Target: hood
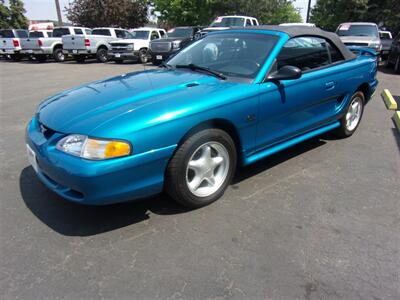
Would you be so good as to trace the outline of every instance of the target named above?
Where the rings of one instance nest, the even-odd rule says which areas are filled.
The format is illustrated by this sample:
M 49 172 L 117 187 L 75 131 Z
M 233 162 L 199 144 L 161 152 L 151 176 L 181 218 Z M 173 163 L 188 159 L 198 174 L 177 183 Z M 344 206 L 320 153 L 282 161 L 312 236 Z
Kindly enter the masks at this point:
M 109 44 L 131 44 L 141 42 L 146 42 L 146 40 L 142 39 L 121 39 L 119 40 L 114 40 L 109 42 Z
M 159 43 L 170 42 L 174 42 L 178 41 L 181 42 L 185 40 L 189 40 L 191 38 L 189 37 L 170 37 L 166 38 L 158 39 L 151 41 L 151 43 L 156 43 L 161 42 Z
M 378 37 L 366 36 L 340 36 L 341 41 L 344 43 L 368 43 L 368 44 L 372 42 L 380 42 L 380 40 Z
M 49 98 L 40 104 L 37 113 L 37 117 L 40 122 L 51 129 L 63 133 L 76 133 L 107 138 L 110 132 L 110 127 L 115 126 L 122 127 L 120 122 L 134 122 L 135 129 L 144 126 L 154 125 L 165 120 L 165 116 L 177 111 L 188 112 L 199 103 L 205 104 L 205 99 L 216 99 L 216 94 L 225 95 L 238 95 L 246 89 L 237 86 L 244 84 L 224 81 L 209 75 L 185 70 L 175 70 L 158 69 L 125 74 L 119 76 L 91 83 L 60 93 Z M 209 100 L 208 107 L 214 103 Z M 230 92 L 231 88 L 236 90 Z

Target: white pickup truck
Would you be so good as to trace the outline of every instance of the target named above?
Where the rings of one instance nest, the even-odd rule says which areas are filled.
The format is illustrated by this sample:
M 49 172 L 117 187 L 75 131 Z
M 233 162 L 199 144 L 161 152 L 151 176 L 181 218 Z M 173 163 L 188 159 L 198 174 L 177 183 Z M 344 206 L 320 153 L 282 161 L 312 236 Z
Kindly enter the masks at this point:
M 28 38 L 28 31 L 21 29 L 5 29 L 0 31 L 0 55 L 9 56 L 12 60 L 16 61 L 21 60 L 22 56 L 21 51 L 21 38 Z
M 52 31 L 41 30 L 35 31 L 31 31 L 29 34 L 29 38 L 23 39 L 21 40 L 22 48 L 22 53 L 32 56 L 38 61 L 46 61 L 49 57 L 53 57 L 57 62 L 63 62 L 65 59 L 65 55 L 63 52 L 62 36 L 67 35 L 80 35 L 87 34 L 91 33 L 91 29 L 82 27 L 77 27 L 68 26 L 64 27 L 57 27 Z
M 196 35 L 196 38 L 198 38 L 205 35 L 210 32 L 214 31 L 225 30 L 234 27 L 242 27 L 255 26 L 259 26 L 259 23 L 257 19 L 253 17 L 245 16 L 233 15 L 229 16 L 220 16 L 218 17 L 211 23 L 209 27 L 203 29 L 200 33 Z
M 129 37 L 123 40 L 118 40 L 109 42 L 111 48 L 108 53 L 109 60 L 113 60 L 117 63 L 121 63 L 125 60 L 138 60 L 142 63 L 147 63 L 147 62 L 151 56 L 148 50 L 151 41 L 157 39 L 165 38 L 167 35 L 165 29 L 146 27 L 135 29 L 130 33 L 129 32 Z
M 107 54 L 111 47 L 110 48 L 109 42 L 118 39 L 123 39 L 130 38 L 130 34 L 127 30 L 119 28 L 94 28 L 91 34 L 80 35 L 76 36 L 70 35 L 63 36 L 63 42 L 64 52 L 73 55 L 74 59 L 78 62 L 83 63 L 86 58 L 96 57 L 99 62 L 108 62 L 108 56 Z

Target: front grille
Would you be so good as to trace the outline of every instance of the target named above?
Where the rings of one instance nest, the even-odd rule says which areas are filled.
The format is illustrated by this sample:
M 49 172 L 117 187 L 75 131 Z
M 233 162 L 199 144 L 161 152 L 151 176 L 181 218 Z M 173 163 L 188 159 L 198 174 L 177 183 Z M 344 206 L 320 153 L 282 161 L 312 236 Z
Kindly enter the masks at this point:
M 111 48 L 111 52 L 116 53 L 120 53 L 127 52 L 128 46 L 130 44 L 122 43 L 114 43 L 116 44 L 112 44 Z
M 156 53 L 169 52 L 171 49 L 171 42 L 154 42 L 150 44 L 150 50 Z
M 347 42 L 348 43 L 343 43 L 347 46 L 366 46 L 366 47 L 370 44 L 366 43 L 355 43 L 357 42 L 353 43 Z

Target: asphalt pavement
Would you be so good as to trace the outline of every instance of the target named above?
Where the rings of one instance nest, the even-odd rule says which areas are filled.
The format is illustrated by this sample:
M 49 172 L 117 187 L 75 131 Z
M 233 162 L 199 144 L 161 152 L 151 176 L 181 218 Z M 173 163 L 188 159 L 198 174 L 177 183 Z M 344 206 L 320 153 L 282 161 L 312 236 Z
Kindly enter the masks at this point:
M 234 183 L 220 200 L 210 206 L 196 210 L 186 210 L 164 195 L 138 202 L 102 207 L 83 206 L 65 201 L 43 186 L 28 163 L 25 152 L 24 129 L 40 100 L 59 91 L 87 82 L 144 68 L 141 64 L 49 63 L 0 61 L 0 299 L 375 299 L 400 299 L 400 137 L 380 97 L 381 90 L 388 87 L 395 96 L 400 96 L 400 76 L 382 67 L 378 75 L 380 82 L 377 93 L 367 107 L 359 130 L 349 139 L 337 139 L 329 134 L 306 142 L 238 171 Z

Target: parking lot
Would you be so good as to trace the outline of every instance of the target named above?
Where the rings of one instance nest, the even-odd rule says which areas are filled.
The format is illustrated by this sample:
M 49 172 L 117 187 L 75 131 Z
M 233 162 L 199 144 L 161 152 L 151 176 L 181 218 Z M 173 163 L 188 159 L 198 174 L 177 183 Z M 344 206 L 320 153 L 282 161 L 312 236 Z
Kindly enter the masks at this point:
M 339 140 L 328 134 L 304 143 L 250 166 L 237 171 L 235 181 L 220 200 L 205 208 L 190 211 L 181 207 L 164 195 L 138 202 L 102 207 L 82 206 L 65 201 L 43 186 L 28 163 L 25 154 L 24 129 L 39 102 L 54 93 L 87 82 L 123 73 L 152 67 L 139 64 L 90 63 L 80 64 L 71 61 L 62 64 L 48 63 L 0 61 L 1 99 L 0 115 L 1 205 L 0 214 L 1 246 L 0 288 L 3 299 L 43 299 L 47 298 L 82 299 L 297 299 L 400 299 L 400 137 L 380 97 L 383 88 L 389 88 L 394 95 L 400 96 L 400 76 L 382 67 L 378 75 L 380 82 L 377 92 L 367 107 L 360 128 L 351 138 Z

